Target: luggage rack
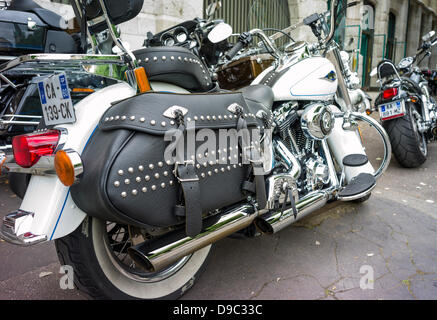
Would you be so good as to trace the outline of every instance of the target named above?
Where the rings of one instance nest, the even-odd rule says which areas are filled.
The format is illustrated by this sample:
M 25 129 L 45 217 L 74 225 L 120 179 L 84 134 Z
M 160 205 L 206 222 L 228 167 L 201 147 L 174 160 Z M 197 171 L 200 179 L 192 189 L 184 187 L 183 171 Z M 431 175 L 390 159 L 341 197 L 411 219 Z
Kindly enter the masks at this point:
M 63 72 L 73 74 L 91 74 L 120 81 L 125 81 L 125 72 L 128 68 L 122 57 L 117 55 L 99 55 L 77 54 L 28 54 L 20 57 L 0 65 L 0 83 L 4 82 L 15 88 L 15 84 L 7 76 L 19 75 L 42 76 L 49 74 Z
M 4 115 L 0 120 L 0 126 L 16 125 L 33 126 L 38 126 L 42 118 L 41 116 L 37 116 L 17 115 Z

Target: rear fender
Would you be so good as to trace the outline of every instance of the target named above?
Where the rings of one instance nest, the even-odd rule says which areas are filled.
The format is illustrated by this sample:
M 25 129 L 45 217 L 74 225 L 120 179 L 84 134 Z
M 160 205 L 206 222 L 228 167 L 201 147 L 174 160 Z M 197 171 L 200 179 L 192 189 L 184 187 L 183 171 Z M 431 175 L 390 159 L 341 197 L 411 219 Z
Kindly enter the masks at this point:
M 69 188 L 65 187 L 59 180 L 56 175 L 44 176 L 34 175 L 30 180 L 27 190 L 20 208 L 20 210 L 33 213 L 34 215 L 33 221 L 29 232 L 36 235 L 46 235 L 48 240 L 52 240 L 66 236 L 75 230 L 82 222 L 86 216 L 73 202 L 70 195 Z M 68 134 L 64 148 L 76 150 L 81 155 L 98 124 L 103 113 L 110 107 L 112 102 L 133 96 L 135 92 L 130 86 L 124 83 L 120 83 L 101 90 L 87 97 L 75 106 L 76 116 L 77 120 L 75 124 L 62 125 L 61 127 L 67 130 Z
M 74 202 L 70 194 L 70 188 L 64 186 L 55 175 L 49 176 L 38 176 L 34 175 L 31 179 L 20 209 L 25 212 L 34 213 L 33 221 L 29 232 L 36 235 L 46 235 L 47 240 L 54 240 L 65 237 L 76 230 L 87 216 L 86 213 L 79 209 Z M 81 155 L 85 149 L 89 141 L 93 135 L 103 114 L 111 107 L 111 103 L 125 99 L 133 96 L 137 93 L 130 86 L 124 83 L 120 83 L 101 90 L 87 97 L 75 106 L 77 120 L 75 124 L 65 125 L 61 126 L 68 131 L 68 135 L 67 140 L 63 149 L 72 149 L 76 151 Z M 189 92 L 179 87 L 163 83 L 151 83 L 152 87 L 155 91 L 160 91 L 184 93 Z

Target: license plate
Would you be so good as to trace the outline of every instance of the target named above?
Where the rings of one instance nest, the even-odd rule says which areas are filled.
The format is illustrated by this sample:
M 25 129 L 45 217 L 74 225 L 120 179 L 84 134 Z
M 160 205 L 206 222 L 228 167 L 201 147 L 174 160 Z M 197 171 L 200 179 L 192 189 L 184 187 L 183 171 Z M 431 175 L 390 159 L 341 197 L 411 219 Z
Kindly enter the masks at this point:
M 379 109 L 382 122 L 383 121 L 391 120 L 397 118 L 405 116 L 406 112 L 405 102 L 402 99 L 401 101 L 397 101 L 389 103 L 382 105 L 379 106 Z
M 39 82 L 38 81 L 38 86 L 44 119 L 47 126 L 75 123 L 76 122 L 76 118 L 70 93 L 67 80 L 65 73 L 60 73 L 49 77 Z

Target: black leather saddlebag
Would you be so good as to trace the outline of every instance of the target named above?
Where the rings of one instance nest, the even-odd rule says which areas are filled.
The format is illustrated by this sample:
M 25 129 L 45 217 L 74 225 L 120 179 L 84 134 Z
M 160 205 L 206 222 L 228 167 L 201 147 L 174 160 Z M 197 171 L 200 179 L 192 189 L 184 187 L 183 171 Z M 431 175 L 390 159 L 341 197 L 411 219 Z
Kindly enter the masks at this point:
M 235 204 L 245 199 L 247 195 L 243 189 L 251 175 L 252 165 L 242 161 L 242 144 L 236 139 L 238 126 L 253 129 L 264 126 L 265 121 L 256 116 L 262 109 L 269 117 L 271 113 L 260 104 L 245 100 L 241 93 L 191 94 L 146 93 L 118 103 L 108 110 L 101 120 L 98 128 L 90 140 L 82 156 L 84 167 L 84 173 L 79 183 L 71 188 L 71 194 L 76 204 L 89 215 L 105 220 L 147 228 L 153 227 L 166 228 L 187 224 L 187 234 L 194 236 L 201 231 L 202 219 L 215 211 Z M 164 136 L 170 130 L 182 132 L 188 146 L 188 135 L 197 134 L 196 154 L 188 157 L 186 149 L 182 151 L 184 163 L 179 165 L 170 162 L 164 154 L 175 140 L 165 141 Z M 213 142 L 201 135 L 203 128 L 214 133 L 216 137 Z M 227 131 L 228 136 L 223 145 L 223 139 L 219 139 L 221 129 L 237 129 L 233 131 Z M 215 150 L 203 149 L 207 142 Z M 228 110 L 237 110 L 236 114 Z M 190 161 L 195 157 L 196 162 Z

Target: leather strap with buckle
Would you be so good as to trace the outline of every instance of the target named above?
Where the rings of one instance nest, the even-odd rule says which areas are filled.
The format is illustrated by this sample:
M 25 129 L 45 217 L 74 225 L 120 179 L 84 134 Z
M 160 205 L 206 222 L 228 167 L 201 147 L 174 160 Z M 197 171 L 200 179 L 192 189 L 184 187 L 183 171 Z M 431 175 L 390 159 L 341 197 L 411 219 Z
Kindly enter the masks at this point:
M 176 171 L 175 169 L 176 176 L 182 187 L 183 194 L 185 201 L 186 232 L 187 236 L 193 238 L 200 234 L 203 228 L 202 217 L 202 212 L 200 196 L 200 186 L 199 182 L 200 180 L 196 172 L 194 161 L 188 161 L 183 164 L 176 165 Z

